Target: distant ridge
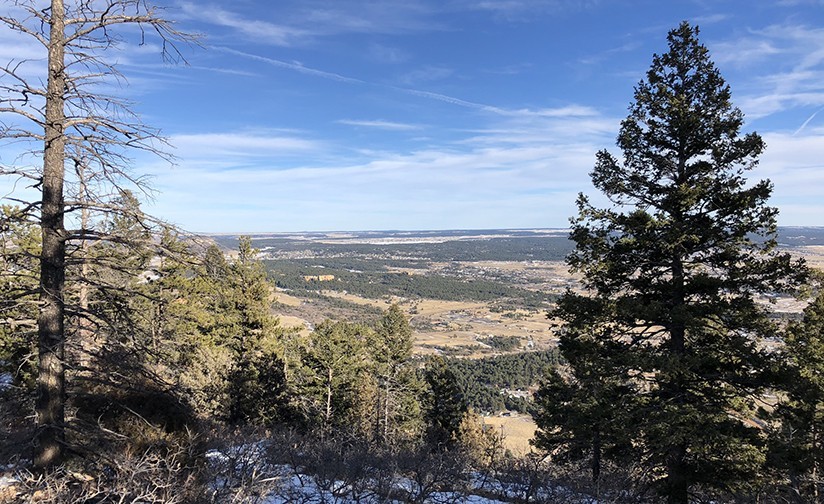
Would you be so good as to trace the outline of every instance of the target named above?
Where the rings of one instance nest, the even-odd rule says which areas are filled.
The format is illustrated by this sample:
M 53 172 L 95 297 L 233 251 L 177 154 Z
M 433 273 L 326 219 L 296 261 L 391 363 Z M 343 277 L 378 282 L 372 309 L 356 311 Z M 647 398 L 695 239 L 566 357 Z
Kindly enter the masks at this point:
M 316 231 L 302 232 L 206 233 L 202 235 L 213 239 L 224 246 L 232 246 L 238 236 L 246 235 L 255 240 L 298 242 L 314 242 L 348 244 L 364 243 L 369 244 L 427 243 L 438 243 L 448 241 L 472 241 L 476 240 L 533 238 L 549 237 L 556 238 L 566 236 L 569 232 L 568 228 L 509 228 L 505 229 L 439 230 L 375 230 L 353 231 Z M 781 226 L 778 230 L 778 240 L 780 245 L 786 247 L 824 245 L 824 226 Z

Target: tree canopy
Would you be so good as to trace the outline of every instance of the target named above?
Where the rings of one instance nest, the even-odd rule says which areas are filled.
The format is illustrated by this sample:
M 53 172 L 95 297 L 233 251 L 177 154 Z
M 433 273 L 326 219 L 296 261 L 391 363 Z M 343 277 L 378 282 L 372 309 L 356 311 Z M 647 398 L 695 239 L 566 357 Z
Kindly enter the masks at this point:
M 600 387 L 599 406 L 610 409 L 658 492 L 670 502 L 684 503 L 701 488 L 730 488 L 749 479 L 764 460 L 762 434 L 751 420 L 756 398 L 770 384 L 765 374 L 771 357 L 759 344 L 760 338 L 775 334 L 776 328 L 756 296 L 791 289 L 805 272 L 803 264 L 776 250 L 776 209 L 767 205 L 772 188 L 768 180 L 748 184 L 743 174 L 754 167 L 765 145 L 757 133 L 742 134 L 743 114 L 731 104 L 731 91 L 698 39 L 698 29 L 685 22 L 668 34 L 668 52 L 655 56 L 645 78 L 636 86 L 628 117 L 621 124 L 617 144 L 623 154 L 622 162 L 606 149 L 599 152 L 591 180 L 612 205 L 597 209 L 584 194 L 578 197 L 579 215 L 572 220 L 571 237 L 577 246 L 567 259 L 572 270 L 581 274 L 586 293 L 566 292 L 553 314 L 565 322 L 559 346 L 573 373 L 570 381 L 578 387 Z M 592 393 L 559 400 L 556 406 L 576 413 L 547 419 L 541 427 L 545 432 L 566 431 L 572 439 L 598 434 L 597 428 L 584 432 L 565 419 L 578 419 L 587 412 L 580 399 L 592 400 Z M 602 377 L 600 383 L 592 383 L 591 376 Z

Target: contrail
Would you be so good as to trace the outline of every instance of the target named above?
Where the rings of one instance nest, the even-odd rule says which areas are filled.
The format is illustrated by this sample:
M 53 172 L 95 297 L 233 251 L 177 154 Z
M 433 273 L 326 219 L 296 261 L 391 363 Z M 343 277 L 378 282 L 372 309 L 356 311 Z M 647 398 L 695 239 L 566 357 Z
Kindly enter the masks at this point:
M 215 46 L 216 49 L 226 53 L 237 55 L 267 63 L 278 67 L 290 69 L 304 74 L 317 76 L 323 78 L 343 82 L 362 84 L 367 84 L 366 82 L 359 79 L 352 78 L 337 74 L 305 66 L 297 62 L 288 62 L 235 50 L 227 47 Z
M 221 46 L 213 47 L 222 52 L 263 62 L 278 67 L 287 69 L 301 73 L 340 82 L 370 86 L 397 91 L 457 106 L 495 114 L 500 116 L 517 117 L 530 116 L 557 117 L 595 115 L 594 111 L 586 107 L 571 106 L 554 109 L 532 111 L 527 109 L 513 110 L 503 108 L 488 104 L 473 102 L 447 95 L 423 90 L 380 84 L 325 71 L 315 68 L 305 66 L 298 62 L 289 62 L 249 53 Z
M 803 123 L 791 136 L 795 136 L 803 130 L 816 116 L 822 110 L 824 110 L 824 106 L 818 110 L 814 112 L 811 116 L 806 119 Z

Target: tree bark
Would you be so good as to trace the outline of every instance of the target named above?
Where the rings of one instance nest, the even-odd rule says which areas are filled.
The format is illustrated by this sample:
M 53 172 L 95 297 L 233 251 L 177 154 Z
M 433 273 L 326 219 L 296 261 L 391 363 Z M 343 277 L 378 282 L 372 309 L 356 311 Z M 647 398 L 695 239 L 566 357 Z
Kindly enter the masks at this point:
M 674 317 L 670 329 L 670 351 L 672 356 L 676 358 L 678 367 L 674 376 L 670 376 L 669 383 L 664 384 L 668 395 L 666 399 L 678 406 L 677 415 L 683 414 L 682 407 L 685 403 L 683 384 L 684 377 L 681 368 L 686 352 L 686 328 L 681 313 L 686 303 L 685 298 L 685 275 L 683 263 L 680 257 L 674 257 L 672 262 L 673 288 L 670 310 Z M 666 462 L 667 476 L 667 492 L 669 504 L 688 504 L 689 484 L 686 465 L 687 448 L 683 442 L 679 442 L 668 449 Z
M 682 443 L 669 449 L 667 465 L 667 502 L 670 504 L 688 504 L 689 500 L 689 483 L 685 466 L 686 450 Z
M 65 393 L 65 339 L 64 324 L 65 242 L 63 188 L 64 180 L 65 139 L 64 134 L 64 95 L 66 80 L 64 58 L 64 11 L 63 0 L 52 0 L 51 6 L 46 113 L 41 219 L 42 249 L 40 260 L 40 298 L 41 306 L 38 321 L 38 343 L 39 355 L 36 412 L 38 430 L 36 438 L 35 465 L 41 469 L 59 463 L 62 458 L 65 441 L 64 423 Z

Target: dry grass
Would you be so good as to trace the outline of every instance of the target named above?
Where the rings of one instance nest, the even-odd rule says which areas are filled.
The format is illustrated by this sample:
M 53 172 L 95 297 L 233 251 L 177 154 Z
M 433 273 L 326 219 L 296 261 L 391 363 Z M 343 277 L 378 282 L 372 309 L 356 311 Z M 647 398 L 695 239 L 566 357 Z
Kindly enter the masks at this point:
M 325 296 L 342 299 L 349 302 L 364 305 L 374 306 L 384 310 L 388 309 L 392 302 L 381 299 L 371 299 L 346 293 L 328 290 L 324 290 L 320 293 Z
M 489 416 L 483 417 L 484 424 L 491 426 L 500 431 L 504 434 L 504 447 L 516 455 L 524 455 L 532 450 L 529 441 L 534 437 L 537 427 L 535 423 L 530 415 L 513 413 L 512 416 Z
M 797 247 L 794 251 L 795 255 L 802 257 L 806 260 L 809 266 L 819 269 L 824 269 L 824 246 L 818 245 L 811 246 Z
M 308 322 L 301 318 L 293 316 L 283 315 L 278 316 L 281 326 L 287 329 L 296 328 L 300 328 L 299 333 L 307 337 L 309 333 L 309 327 Z
M 413 326 L 431 326 L 432 330 L 417 330 L 414 334 L 417 354 L 429 354 L 436 352 L 430 347 L 457 348 L 477 347 L 477 351 L 469 355 L 479 357 L 488 354 L 492 351 L 477 339 L 492 336 L 515 336 L 521 338 L 521 349 L 527 348 L 527 342 L 531 340 L 535 349 L 551 348 L 557 341 L 551 332 L 551 321 L 547 319 L 544 311 L 534 311 L 518 310 L 519 319 L 507 318 L 503 314 L 491 311 L 491 303 L 435 300 L 370 299 L 347 293 L 332 291 L 322 291 L 323 295 L 344 300 L 353 303 L 385 310 L 394 302 L 398 303 L 406 313 Z M 292 307 L 300 306 L 301 302 L 299 298 L 280 292 L 276 295 L 279 303 Z M 282 323 L 286 326 L 306 327 L 306 321 L 298 317 L 281 316 Z
M 300 306 L 303 302 L 300 298 L 287 294 L 279 290 L 275 295 L 276 301 L 284 305 L 291 306 Z

